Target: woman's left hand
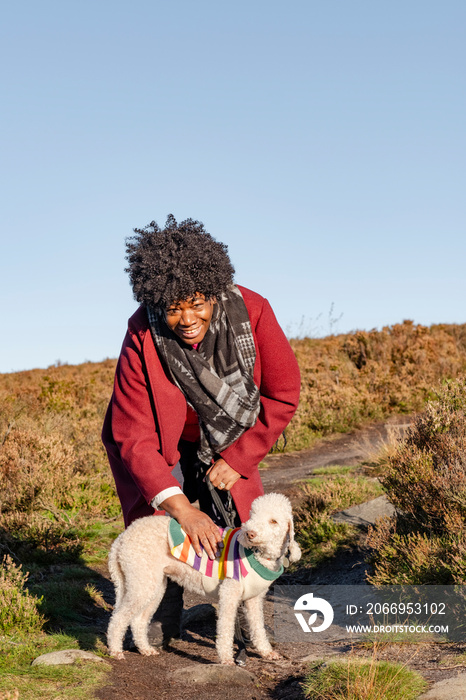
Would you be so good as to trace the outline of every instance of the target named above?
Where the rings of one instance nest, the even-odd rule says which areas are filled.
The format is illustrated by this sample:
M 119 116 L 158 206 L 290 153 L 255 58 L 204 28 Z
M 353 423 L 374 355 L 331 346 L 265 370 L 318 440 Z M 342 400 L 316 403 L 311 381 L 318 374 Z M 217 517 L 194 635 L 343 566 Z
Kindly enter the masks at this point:
M 214 487 L 218 488 L 221 490 L 230 490 L 235 483 L 241 478 L 241 475 L 228 465 L 224 460 L 220 458 L 210 468 L 207 472 Z

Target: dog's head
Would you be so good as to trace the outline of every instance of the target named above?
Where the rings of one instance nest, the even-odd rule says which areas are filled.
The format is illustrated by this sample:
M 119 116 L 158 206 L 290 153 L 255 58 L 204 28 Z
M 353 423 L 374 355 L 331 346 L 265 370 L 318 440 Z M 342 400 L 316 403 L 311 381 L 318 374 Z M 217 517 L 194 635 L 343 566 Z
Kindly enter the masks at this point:
M 249 519 L 242 525 L 239 540 L 242 545 L 250 549 L 257 549 L 263 557 L 277 561 L 287 557 L 291 563 L 299 560 L 301 556 L 301 551 L 295 539 L 291 503 L 283 494 L 273 493 L 256 498 L 252 504 Z

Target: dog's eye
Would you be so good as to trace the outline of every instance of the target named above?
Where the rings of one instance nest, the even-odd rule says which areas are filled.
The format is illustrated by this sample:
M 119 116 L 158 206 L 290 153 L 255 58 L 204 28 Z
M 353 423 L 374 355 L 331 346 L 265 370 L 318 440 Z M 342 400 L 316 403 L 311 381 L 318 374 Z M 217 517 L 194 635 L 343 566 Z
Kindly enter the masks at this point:
M 276 520 L 274 519 L 270 519 L 269 522 L 269 524 L 276 525 L 274 524 L 278 524 Z

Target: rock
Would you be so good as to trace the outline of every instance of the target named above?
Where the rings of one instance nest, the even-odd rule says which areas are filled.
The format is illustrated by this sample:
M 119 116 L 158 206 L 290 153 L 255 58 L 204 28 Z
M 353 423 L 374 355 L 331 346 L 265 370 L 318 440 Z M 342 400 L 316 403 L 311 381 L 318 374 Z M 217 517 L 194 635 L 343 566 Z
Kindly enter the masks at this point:
M 429 691 L 421 695 L 418 700 L 464 700 L 466 697 L 466 673 L 463 672 L 454 677 L 440 681 L 434 684 Z
M 332 519 L 336 522 L 343 522 L 349 524 L 358 526 L 366 529 L 370 525 L 374 525 L 377 519 L 383 516 L 392 517 L 395 512 L 394 506 L 390 503 L 385 495 L 367 502 L 347 509 L 335 514 Z
M 321 662 L 325 664 L 330 661 L 340 661 L 344 660 L 341 653 L 324 653 L 317 654 L 310 654 L 300 658 L 299 661 L 302 664 L 308 664 L 317 662 Z
M 102 663 L 109 665 L 107 661 L 93 653 L 77 649 L 68 649 L 44 654 L 38 657 L 32 662 L 32 666 L 41 665 L 49 665 L 47 666 L 72 664 L 79 660 Z
M 230 666 L 219 664 L 193 664 L 179 669 L 173 672 L 172 676 L 174 680 L 185 684 L 188 678 L 190 683 L 209 684 L 227 684 L 230 686 L 246 686 L 251 685 L 256 682 L 256 677 L 245 669 L 238 666 Z

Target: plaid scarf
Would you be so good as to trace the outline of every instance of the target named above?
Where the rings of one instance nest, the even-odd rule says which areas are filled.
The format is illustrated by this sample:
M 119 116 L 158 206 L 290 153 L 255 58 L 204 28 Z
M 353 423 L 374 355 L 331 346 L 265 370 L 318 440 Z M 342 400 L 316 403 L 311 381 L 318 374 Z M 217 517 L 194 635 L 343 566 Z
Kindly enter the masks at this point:
M 197 350 L 183 343 L 169 328 L 165 321 L 165 310 L 147 307 L 148 319 L 153 340 L 165 367 L 199 417 L 201 438 L 198 456 L 202 462 L 209 465 L 213 457 L 235 442 L 244 431 L 255 424 L 260 410 L 260 393 L 252 378 L 256 354 L 248 313 L 240 290 L 233 284 L 216 300 L 211 321 L 205 336 L 198 346 Z

